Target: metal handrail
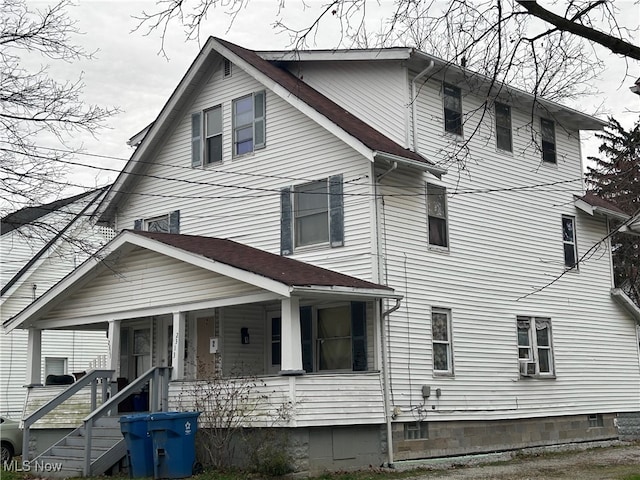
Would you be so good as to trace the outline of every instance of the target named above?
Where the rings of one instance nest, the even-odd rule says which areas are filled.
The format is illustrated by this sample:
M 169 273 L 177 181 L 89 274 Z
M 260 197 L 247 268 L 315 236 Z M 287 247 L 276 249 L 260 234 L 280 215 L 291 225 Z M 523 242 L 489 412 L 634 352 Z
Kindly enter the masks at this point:
M 53 398 L 39 408 L 23 419 L 23 445 L 22 454 L 25 461 L 29 461 L 29 437 L 30 427 L 37 421 L 45 415 L 53 410 L 62 403 L 70 398 L 85 387 L 90 384 L 92 385 L 92 395 L 91 402 L 92 408 L 95 408 L 96 402 L 96 398 L 97 380 L 101 378 L 105 380 L 102 382 L 103 388 L 103 396 L 102 401 L 106 401 L 108 380 L 113 376 L 114 370 L 97 369 L 89 371 L 87 374 L 72 384 L 59 395 Z
M 111 411 L 115 407 L 137 389 L 143 386 L 150 381 L 149 396 L 150 403 L 149 408 L 151 412 L 162 411 L 166 411 L 168 407 L 168 386 L 170 378 L 171 367 L 153 367 L 135 380 L 107 401 L 102 403 L 102 405 L 92 410 L 90 414 L 83 419 L 85 436 L 85 452 L 83 474 L 85 477 L 90 476 L 91 471 L 92 432 L 95 421 Z

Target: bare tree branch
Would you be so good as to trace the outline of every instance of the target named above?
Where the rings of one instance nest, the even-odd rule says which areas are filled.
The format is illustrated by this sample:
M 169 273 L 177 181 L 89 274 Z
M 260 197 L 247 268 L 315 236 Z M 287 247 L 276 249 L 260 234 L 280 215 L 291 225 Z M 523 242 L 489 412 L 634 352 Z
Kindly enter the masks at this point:
M 530 14 L 555 26 L 558 30 L 567 32 L 581 37 L 598 44 L 608 49 L 612 52 L 636 60 L 640 60 L 640 47 L 632 44 L 620 38 L 612 36 L 577 22 L 578 16 L 571 19 L 563 17 L 543 8 L 535 1 L 517 1 L 517 3 L 527 10 Z M 608 2 L 604 0 L 600 0 L 588 6 L 583 13 L 584 14 L 591 10 Z

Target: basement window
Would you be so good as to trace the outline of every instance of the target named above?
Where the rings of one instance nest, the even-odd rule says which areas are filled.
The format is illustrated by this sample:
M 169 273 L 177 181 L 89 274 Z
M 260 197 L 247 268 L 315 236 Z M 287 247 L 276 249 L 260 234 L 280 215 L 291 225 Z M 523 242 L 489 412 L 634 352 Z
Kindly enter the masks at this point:
M 417 422 L 404 423 L 404 440 L 419 440 L 428 439 L 428 423 L 419 421 Z

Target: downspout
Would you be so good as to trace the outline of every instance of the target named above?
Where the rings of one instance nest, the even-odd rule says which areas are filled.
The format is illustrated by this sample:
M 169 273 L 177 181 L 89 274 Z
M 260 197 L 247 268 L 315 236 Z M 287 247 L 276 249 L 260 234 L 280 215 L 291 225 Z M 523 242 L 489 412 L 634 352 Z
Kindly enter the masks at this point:
M 387 353 L 387 348 L 386 327 L 387 323 L 384 319 L 388 319 L 389 315 L 400 308 L 400 299 L 396 299 L 396 304 L 388 310 L 382 313 L 381 318 L 381 336 L 382 358 L 382 368 L 384 387 L 383 391 L 387 438 L 387 465 L 389 468 L 393 468 L 393 451 L 392 428 L 392 415 L 390 401 L 390 387 L 388 362 Z
M 414 152 L 418 152 L 418 145 L 416 140 L 417 136 L 417 105 L 416 107 L 417 99 L 417 92 L 416 85 L 417 81 L 426 75 L 434 68 L 435 64 L 431 59 L 429 65 L 418 74 L 411 82 L 411 96 L 410 101 L 412 109 L 412 149 Z

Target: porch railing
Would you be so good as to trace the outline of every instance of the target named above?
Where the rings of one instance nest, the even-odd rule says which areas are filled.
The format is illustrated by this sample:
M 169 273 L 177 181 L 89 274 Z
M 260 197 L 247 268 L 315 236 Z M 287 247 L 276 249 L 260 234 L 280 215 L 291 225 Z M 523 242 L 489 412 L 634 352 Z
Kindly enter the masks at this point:
M 127 398 L 128 396 L 149 383 L 149 410 L 152 412 L 163 411 L 167 411 L 168 407 L 168 388 L 170 379 L 171 367 L 154 367 L 136 379 L 99 407 L 92 410 L 91 414 L 83 419 L 85 436 L 84 476 L 89 476 L 91 471 L 92 431 L 96 420 L 116 409 L 119 403 Z
M 84 476 L 89 476 L 91 468 L 92 432 L 96 420 L 117 410 L 118 405 L 130 395 L 149 383 L 149 410 L 152 412 L 168 410 L 168 389 L 170 378 L 171 367 L 153 367 L 110 398 L 108 398 L 110 383 L 115 370 L 92 370 L 66 389 L 59 395 L 53 398 L 23 419 L 23 460 L 30 461 L 29 449 L 30 427 L 40 419 L 87 386 L 91 384 L 91 413 L 83 419 L 83 426 L 85 434 Z M 101 378 L 102 404 L 97 407 L 97 386 Z
M 29 449 L 30 427 L 37 421 L 87 386 L 91 384 L 91 410 L 95 410 L 97 403 L 97 392 L 98 380 L 102 378 L 102 402 L 104 403 L 107 398 L 110 381 L 114 373 L 114 370 L 104 370 L 100 369 L 90 371 L 84 376 L 64 390 L 61 394 L 53 398 L 23 419 L 23 448 L 22 450 L 23 460 L 30 461 Z

